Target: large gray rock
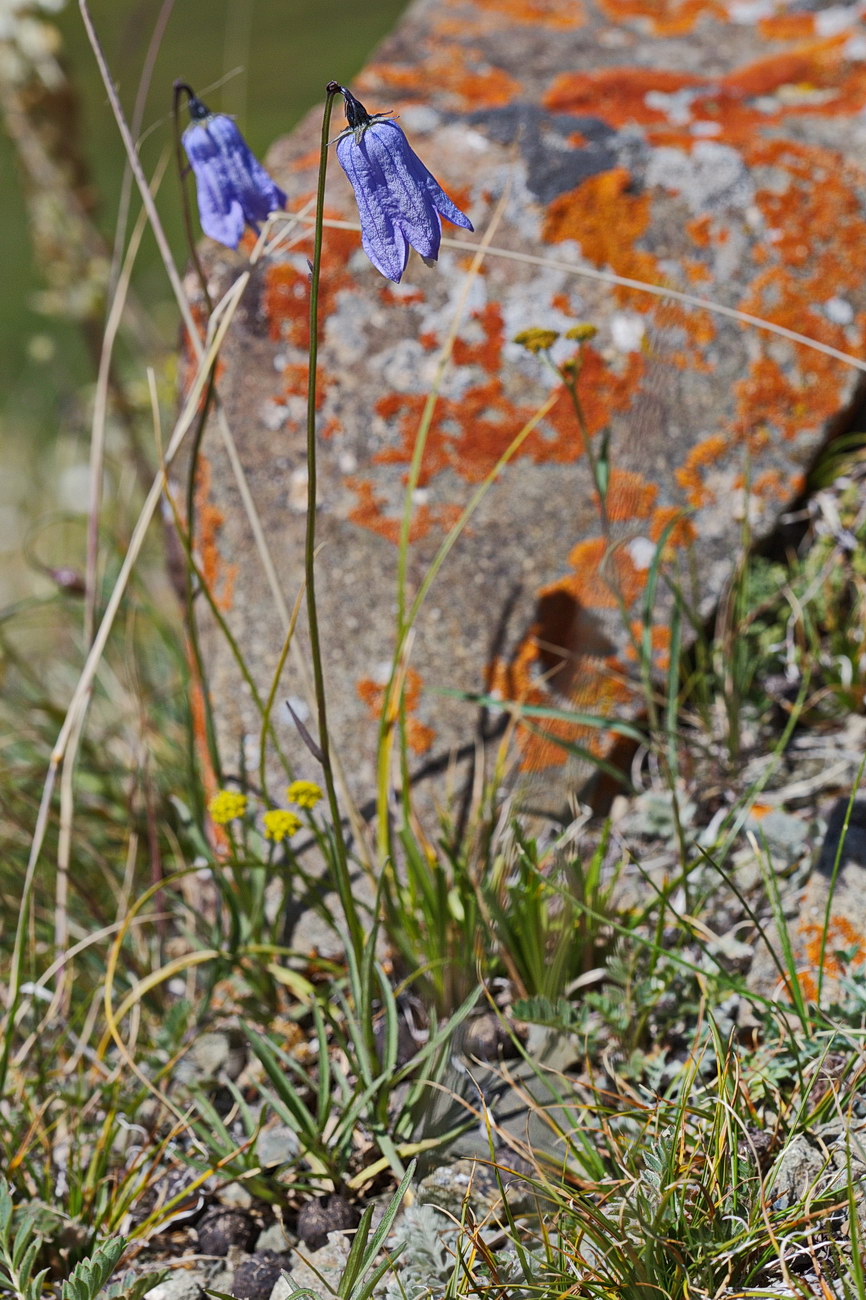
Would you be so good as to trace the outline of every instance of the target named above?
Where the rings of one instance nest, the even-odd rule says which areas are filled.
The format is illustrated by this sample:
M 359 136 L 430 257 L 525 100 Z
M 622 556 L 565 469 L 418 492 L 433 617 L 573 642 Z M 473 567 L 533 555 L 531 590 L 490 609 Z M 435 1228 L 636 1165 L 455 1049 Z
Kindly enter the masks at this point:
M 411 596 L 461 509 L 525 423 L 552 394 L 556 402 L 485 497 L 446 561 L 418 619 L 405 686 L 410 757 L 417 770 L 441 768 L 452 752 L 473 753 L 480 711 L 435 692 L 440 687 L 604 713 L 635 711 L 640 701 L 633 644 L 655 548 L 669 523 L 665 566 L 701 615 L 717 600 L 740 547 L 744 517 L 760 536 L 802 487 L 804 470 L 832 425 L 843 427 L 858 396 L 858 371 L 835 359 L 717 315 L 582 277 L 579 269 L 602 270 L 692 292 L 772 320 L 844 351 L 862 354 L 866 322 L 865 39 L 857 33 L 857 10 L 709 2 L 657 6 L 637 0 L 496 0 L 417 0 L 354 88 L 371 111 L 394 109 L 417 151 L 477 226 L 475 237 L 448 227 L 438 267 L 430 271 L 414 256 L 399 288 L 369 266 L 355 229 L 327 229 L 322 281 L 319 536 L 319 597 L 334 744 L 361 805 L 373 795 L 378 705 L 395 643 L 396 546 L 406 480 L 423 409 L 452 328 L 456 344 L 441 382 L 413 507 L 408 583 Z M 303 584 L 304 437 L 309 239 L 257 264 L 224 351 L 220 392 L 289 607 Z M 266 697 L 285 633 L 220 439 L 212 428 L 206 437 L 199 506 L 205 511 L 207 572 L 261 693 Z M 608 428 L 611 475 L 604 529 L 572 404 L 548 365 L 510 340 L 534 325 L 563 332 L 585 320 L 599 329 L 585 349 L 579 392 L 596 452 Z M 210 624 L 203 640 L 229 768 L 243 743 L 253 764 L 260 724 L 227 645 Z M 584 772 L 559 745 L 521 725 L 511 748 L 536 797 L 555 804 Z M 297 211 L 314 192 L 319 109 L 271 151 L 270 164 Z M 326 198 L 330 219 L 357 221 L 351 190 L 333 159 Z M 221 293 L 248 263 L 211 245 L 205 257 L 214 292 Z M 664 670 L 668 639 L 667 584 L 661 581 L 652 636 L 655 669 Z M 544 724 L 556 738 L 600 751 L 610 742 L 573 722 Z M 275 719 L 302 776 L 318 775 L 284 710 Z M 297 659 L 290 659 L 278 689 L 303 713 L 304 688 Z M 469 259 L 498 213 L 498 221 L 479 275 L 468 278 Z M 560 338 L 551 355 L 559 364 L 574 356 L 578 345 Z M 305 658 L 303 614 L 296 640 Z

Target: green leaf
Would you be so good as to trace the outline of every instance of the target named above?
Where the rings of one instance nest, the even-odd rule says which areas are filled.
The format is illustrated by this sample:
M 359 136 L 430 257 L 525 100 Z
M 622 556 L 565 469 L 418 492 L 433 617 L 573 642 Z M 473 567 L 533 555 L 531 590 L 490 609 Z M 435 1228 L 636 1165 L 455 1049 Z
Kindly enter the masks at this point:
M 91 1256 L 80 1261 L 61 1285 L 61 1300 L 94 1300 L 112 1275 L 127 1245 L 126 1238 L 118 1236 L 107 1240 L 98 1246 Z
M 516 1000 L 512 1009 L 517 1020 L 542 1026 L 566 1030 L 578 1026 L 581 1021 L 581 1014 L 578 1008 L 564 998 L 549 999 L 542 996 Z

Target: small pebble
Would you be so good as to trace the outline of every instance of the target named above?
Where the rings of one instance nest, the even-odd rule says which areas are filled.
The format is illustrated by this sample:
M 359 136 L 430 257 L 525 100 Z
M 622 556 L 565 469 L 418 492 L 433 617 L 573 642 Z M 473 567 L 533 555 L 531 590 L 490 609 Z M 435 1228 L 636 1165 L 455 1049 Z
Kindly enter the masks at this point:
M 302 1207 L 298 1215 L 297 1228 L 298 1236 L 309 1249 L 316 1250 L 327 1244 L 328 1233 L 354 1228 L 358 1225 L 359 1217 L 358 1210 L 339 1194 L 332 1195 L 307 1201 Z
M 486 1062 L 502 1058 L 509 1059 L 520 1054 L 506 1027 L 495 1013 L 487 1012 L 470 1021 L 466 1028 L 462 1048 L 463 1054 Z
M 268 1300 L 275 1285 L 289 1264 L 289 1256 L 271 1251 L 262 1251 L 251 1256 L 238 1265 L 235 1271 L 232 1291 L 237 1300 Z
M 208 1211 L 197 1224 L 197 1232 L 200 1251 L 204 1254 L 222 1257 L 226 1256 L 231 1246 L 235 1245 L 246 1251 L 252 1246 L 258 1231 L 257 1225 L 252 1217 L 244 1211 L 236 1208 L 218 1207 Z

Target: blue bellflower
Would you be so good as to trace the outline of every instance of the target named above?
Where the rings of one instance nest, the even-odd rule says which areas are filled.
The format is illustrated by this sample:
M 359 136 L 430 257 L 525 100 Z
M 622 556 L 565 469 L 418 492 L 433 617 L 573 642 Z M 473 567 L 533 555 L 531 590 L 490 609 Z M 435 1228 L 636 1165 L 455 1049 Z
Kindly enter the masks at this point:
M 231 248 L 237 248 L 246 225 L 258 231 L 258 222 L 265 220 L 270 213 L 284 207 L 287 197 L 252 153 L 233 119 L 227 115 L 212 113 L 184 83 L 177 83 L 175 92 L 186 91 L 191 123 L 183 133 L 182 142 L 195 177 L 200 218 L 203 231 L 213 239 Z
M 474 226 L 442 189 L 412 149 L 402 129 L 385 114 L 370 115 L 361 103 L 346 89 L 333 83 L 328 89 L 338 89 L 343 96 L 348 127 L 338 137 L 336 150 L 338 159 L 353 187 L 359 211 L 363 247 L 372 264 L 388 279 L 399 283 L 407 265 L 411 245 L 430 266 L 437 260 L 441 239 L 441 217 L 456 225 L 472 231 Z

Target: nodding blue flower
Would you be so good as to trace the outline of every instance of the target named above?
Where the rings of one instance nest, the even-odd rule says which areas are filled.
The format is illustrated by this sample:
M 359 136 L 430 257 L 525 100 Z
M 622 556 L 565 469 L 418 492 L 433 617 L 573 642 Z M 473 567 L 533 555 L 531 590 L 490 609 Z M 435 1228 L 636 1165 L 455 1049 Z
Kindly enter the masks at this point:
M 182 142 L 195 177 L 200 218 L 203 231 L 213 239 L 231 248 L 237 248 L 246 225 L 258 230 L 258 222 L 265 220 L 271 212 L 284 207 L 287 197 L 252 153 L 233 119 L 226 115 L 211 112 L 194 94 L 187 84 L 177 82 L 174 91 L 187 93 L 191 123 L 183 133 Z
M 344 87 L 332 82 L 329 88 L 343 95 L 348 126 L 337 139 L 337 157 L 353 187 L 359 211 L 363 247 L 372 264 L 388 279 L 399 283 L 407 265 L 411 245 L 430 266 L 437 260 L 441 238 L 441 216 L 455 225 L 473 231 L 472 223 L 447 195 L 410 146 L 402 129 L 386 114 L 370 115 L 361 103 Z

